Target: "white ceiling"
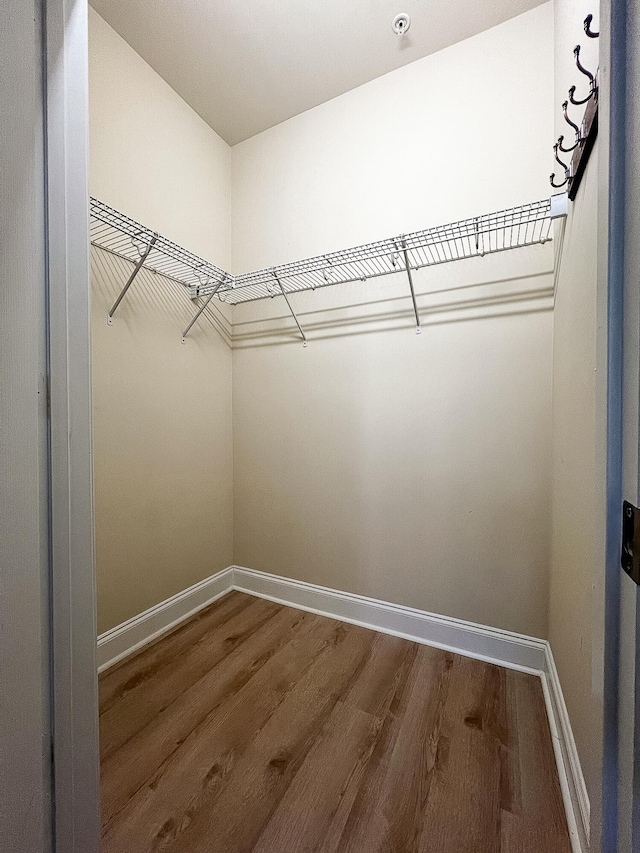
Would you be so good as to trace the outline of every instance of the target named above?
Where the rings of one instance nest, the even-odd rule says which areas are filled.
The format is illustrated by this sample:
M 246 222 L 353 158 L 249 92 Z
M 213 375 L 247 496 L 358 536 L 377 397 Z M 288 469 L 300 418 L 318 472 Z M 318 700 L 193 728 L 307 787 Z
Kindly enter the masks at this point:
M 485 30 L 541 4 L 541 0 L 143 0 L 89 0 L 94 8 L 221 137 L 232 145 L 383 74 Z M 399 38 L 391 31 L 392 18 L 401 11 L 412 15 L 411 31 Z

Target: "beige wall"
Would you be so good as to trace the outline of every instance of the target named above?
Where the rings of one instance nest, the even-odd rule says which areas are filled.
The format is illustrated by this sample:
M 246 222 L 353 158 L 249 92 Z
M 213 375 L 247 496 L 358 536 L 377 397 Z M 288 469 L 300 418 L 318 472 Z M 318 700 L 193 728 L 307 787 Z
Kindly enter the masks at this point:
M 224 306 L 197 324 L 183 347 L 180 334 L 196 310 L 181 286 L 145 272 L 139 275 L 118 310 L 112 327 L 106 325 L 106 315 L 131 271 L 131 265 L 97 249 L 92 250 L 94 453 L 99 628 L 102 632 L 232 563 L 232 476 L 231 362 L 229 312 Z M 228 267 L 231 259 L 230 186 L 230 149 L 95 12 L 90 9 L 90 193 L 217 264 Z
M 303 349 L 275 301 L 235 309 L 237 343 L 234 352 L 234 557 L 237 564 L 532 635 L 546 636 L 548 585 L 551 354 L 550 257 L 546 247 L 536 247 L 514 264 L 517 253 L 465 262 L 415 277 L 423 321 L 423 335 L 415 335 L 406 281 L 368 283 L 366 302 L 357 292 L 359 286 L 294 297 L 311 343 Z M 532 272 L 516 282 L 512 266 Z
M 547 3 L 481 34 L 390 73 L 270 129 L 232 148 L 233 180 L 234 273 L 326 252 L 548 197 L 549 143 L 553 129 L 553 4 Z
M 181 245 L 226 269 L 231 267 L 231 149 L 91 7 L 89 15 L 90 155 L 90 193 L 96 197 Z
M 100 633 L 232 563 L 232 518 L 231 351 L 223 333 L 229 329 L 223 316 L 201 322 L 191 332 L 186 345 L 181 345 L 181 334 L 195 310 L 181 286 L 143 270 L 115 315 L 113 327 L 106 324 L 107 313 L 132 267 L 125 261 L 96 248 L 92 250 L 92 317 L 95 505 L 99 627 Z
M 234 307 L 234 559 L 239 564 L 537 636 L 546 636 L 550 523 L 551 331 L 552 247 L 548 245 L 424 271 L 415 276 L 425 323 L 422 336 L 414 335 L 407 279 L 373 281 L 291 297 L 311 340 L 303 350 L 282 299 Z M 240 271 L 548 196 L 548 143 L 552 137 L 553 37 L 550 4 L 355 90 L 234 147 L 234 266 Z M 526 139 L 526 168 L 522 168 L 522 139 Z
M 601 608 L 593 591 L 602 588 L 604 528 L 602 493 L 604 485 L 597 466 L 601 444 L 598 405 L 598 370 L 603 366 L 598 356 L 597 276 L 598 268 L 598 148 L 597 144 L 575 202 L 570 204 L 558 277 L 554 311 L 553 376 L 553 514 L 549 616 L 549 636 L 590 797 L 596 804 L 600 797 L 602 705 Z M 586 94 L 581 75 L 576 71 L 572 49 L 577 42 L 583 45 L 583 63 L 590 69 L 597 67 L 598 44 L 585 39 L 581 23 L 594 6 L 584 0 L 555 0 L 556 136 L 567 131 L 559 106 L 566 98 L 569 85 L 579 85 L 578 98 Z M 576 121 L 582 116 L 583 108 L 571 107 L 570 113 Z

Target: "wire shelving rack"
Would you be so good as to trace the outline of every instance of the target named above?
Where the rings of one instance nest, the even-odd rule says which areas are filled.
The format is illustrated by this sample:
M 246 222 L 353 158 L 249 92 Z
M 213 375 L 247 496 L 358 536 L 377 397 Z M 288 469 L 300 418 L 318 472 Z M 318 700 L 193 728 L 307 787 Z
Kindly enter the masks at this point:
M 91 221 L 90 232 L 92 244 L 127 259 L 135 265 L 131 276 L 109 314 L 109 322 L 140 268 L 144 267 L 183 284 L 191 297 L 206 297 L 206 301 L 183 334 L 183 339 L 213 297 L 232 305 L 267 298 L 283 296 L 295 320 L 304 343 L 306 338 L 288 298 L 289 294 L 401 273 L 408 277 L 416 322 L 416 331 L 420 333 L 420 323 L 411 272 L 422 268 L 546 242 L 551 239 L 552 220 L 559 214 L 550 199 L 543 200 L 322 255 L 241 274 L 236 276 L 186 250 L 93 197 L 90 202 Z
M 90 239 L 92 244 L 137 264 L 150 246 L 152 246 L 143 264 L 145 268 L 177 281 L 190 288 L 210 287 L 219 282 L 224 282 L 233 278 L 220 267 L 203 259 L 95 198 L 90 198 Z
M 307 259 L 243 274 L 235 277 L 233 292 L 225 296 L 228 302 L 236 303 L 279 295 L 280 291 L 276 279 L 284 284 L 288 293 L 314 289 L 325 286 L 360 281 L 406 271 L 405 248 L 410 270 L 544 242 L 551 238 L 550 200 L 543 201 L 395 237 Z

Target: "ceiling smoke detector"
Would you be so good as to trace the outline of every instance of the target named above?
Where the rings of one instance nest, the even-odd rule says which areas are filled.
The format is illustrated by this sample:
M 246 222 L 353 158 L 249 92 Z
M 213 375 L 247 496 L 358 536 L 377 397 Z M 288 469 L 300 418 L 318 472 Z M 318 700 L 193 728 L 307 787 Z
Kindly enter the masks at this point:
M 409 15 L 405 13 L 401 13 L 396 15 L 392 22 L 392 30 L 399 36 L 404 35 L 409 29 L 411 24 L 411 20 Z

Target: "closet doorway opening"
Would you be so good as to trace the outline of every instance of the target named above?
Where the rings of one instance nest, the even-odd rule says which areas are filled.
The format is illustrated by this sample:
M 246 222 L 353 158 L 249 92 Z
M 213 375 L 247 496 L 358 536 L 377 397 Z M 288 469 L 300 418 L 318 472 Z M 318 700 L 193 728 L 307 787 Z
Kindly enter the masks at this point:
M 126 850 L 552 850 L 606 849 L 607 833 L 631 799 L 621 788 L 619 805 L 603 796 L 604 736 L 616 729 L 604 703 L 605 654 L 618 654 L 605 631 L 605 607 L 629 589 L 604 573 L 607 524 L 611 562 L 614 526 L 606 505 L 616 489 L 606 415 L 622 402 L 607 383 L 607 219 L 609 17 L 576 0 L 479 5 L 473 20 L 411 8 L 358 11 L 359 28 L 347 24 L 342 6 L 309 15 L 162 2 L 154 27 L 132 4 L 95 0 L 88 9 L 91 346 L 103 852 Z

